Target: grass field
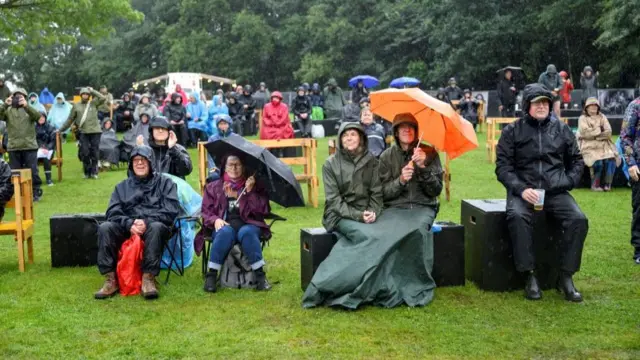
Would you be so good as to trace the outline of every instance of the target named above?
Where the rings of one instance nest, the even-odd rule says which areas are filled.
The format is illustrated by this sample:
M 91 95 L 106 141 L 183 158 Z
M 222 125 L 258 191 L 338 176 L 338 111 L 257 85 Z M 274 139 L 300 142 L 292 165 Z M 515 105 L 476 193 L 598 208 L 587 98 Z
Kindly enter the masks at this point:
M 640 266 L 633 266 L 629 242 L 630 194 L 629 189 L 617 189 L 611 193 L 593 193 L 586 190 L 574 190 L 574 195 L 591 222 L 584 253 L 582 271 L 575 276 L 576 285 L 586 298 L 583 304 L 567 303 L 554 291 L 547 291 L 542 302 L 530 302 L 523 299 L 521 292 L 493 293 L 480 291 L 470 282 L 464 287 L 437 289 L 435 300 L 425 308 L 380 309 L 369 307 L 353 312 L 324 308 L 305 310 L 301 308 L 299 249 L 299 228 L 321 226 L 323 199 L 319 208 L 272 209 L 289 220 L 274 226 L 274 238 L 265 253 L 270 281 L 279 283 L 268 294 L 226 289 L 214 295 L 203 293 L 199 257 L 183 278 L 173 276 L 169 285 L 160 287 L 160 300 L 148 302 L 139 297 L 118 297 L 105 301 L 95 301 L 91 295 L 103 284 L 96 268 L 50 268 L 49 217 L 55 214 L 103 212 L 115 184 L 125 177 L 125 170 L 103 173 L 98 181 L 83 180 L 74 144 L 65 144 L 64 181 L 46 189 L 43 200 L 36 205 L 35 265 L 28 264 L 26 273 L 18 273 L 15 242 L 9 237 L 0 237 L 0 359 L 144 358 L 163 359 L 185 358 L 298 359 L 302 358 L 379 359 L 465 358 L 492 359 L 574 359 L 597 358 L 640 359 Z M 504 190 L 495 179 L 493 165 L 487 163 L 483 136 L 480 148 L 452 162 L 452 200 L 442 205 L 439 219 L 460 221 L 460 199 L 504 197 Z M 319 143 L 319 169 L 328 154 L 325 139 Z M 197 183 L 197 170 L 187 179 L 195 187 Z

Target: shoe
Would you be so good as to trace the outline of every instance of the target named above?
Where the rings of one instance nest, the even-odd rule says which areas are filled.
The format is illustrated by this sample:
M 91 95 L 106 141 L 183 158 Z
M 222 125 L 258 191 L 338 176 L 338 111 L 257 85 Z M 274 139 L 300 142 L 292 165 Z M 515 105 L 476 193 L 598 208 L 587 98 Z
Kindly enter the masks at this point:
M 94 294 L 94 299 L 106 299 L 113 296 L 117 294 L 119 290 L 118 282 L 117 281 L 115 272 L 111 272 L 106 274 L 105 275 L 105 279 L 104 283 L 102 287 L 99 291 Z
M 98 175 L 96 174 L 92 174 L 91 177 L 93 179 L 98 179 Z
M 611 191 L 611 185 L 605 185 L 603 189 L 606 193 L 607 192 Z
M 634 259 L 634 263 L 637 265 L 640 265 L 640 257 L 635 257 Z
M 602 192 L 603 190 L 602 188 L 593 186 L 591 187 L 591 191 L 596 192 Z
M 48 180 L 46 181 L 48 182 L 46 182 L 48 186 L 53 186 L 54 184 L 52 180 L 50 179 Z
M 142 295 L 145 299 L 149 300 L 153 299 L 157 299 L 159 295 L 156 286 L 155 280 L 155 276 L 149 273 L 144 273 L 142 280 Z
M 84 179 L 88 179 L 91 177 L 87 174 L 84 174 Z
M 525 298 L 529 300 L 540 300 L 542 297 L 542 292 L 539 287 L 537 279 L 534 272 L 532 270 L 528 275 L 524 290 L 525 294 Z
M 582 295 L 578 292 L 573 283 L 571 274 L 565 273 L 561 275 L 557 285 L 558 291 L 563 293 L 567 301 L 576 302 L 582 302 L 583 300 Z
M 216 270 L 209 270 L 206 274 L 205 276 L 204 291 L 207 292 L 213 293 L 217 292 L 217 279 L 218 271 Z
M 268 281 L 266 277 L 266 273 L 264 272 L 263 268 L 258 268 L 260 269 L 254 270 L 254 272 L 256 280 L 256 290 L 259 291 L 267 291 L 271 290 L 271 286 Z
M 39 196 L 34 196 L 33 199 L 34 204 L 35 202 L 39 202 L 41 199 L 41 197 Z

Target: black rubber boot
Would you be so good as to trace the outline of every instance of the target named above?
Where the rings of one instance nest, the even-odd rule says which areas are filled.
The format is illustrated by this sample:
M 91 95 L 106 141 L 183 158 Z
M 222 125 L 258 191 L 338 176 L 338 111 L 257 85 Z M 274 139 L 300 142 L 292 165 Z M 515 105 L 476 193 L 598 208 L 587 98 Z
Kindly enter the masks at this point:
M 204 289 L 205 292 L 215 293 L 217 290 L 217 279 L 218 271 L 216 270 L 209 270 L 205 276 L 205 280 Z
M 534 272 L 529 272 L 525 286 L 525 298 L 529 300 L 540 300 L 542 297 L 542 292 L 539 287 L 537 279 Z
M 576 302 L 582 302 L 583 300 L 582 296 L 576 289 L 572 280 L 572 275 L 567 273 L 563 273 L 558 281 L 558 290 L 563 293 L 567 301 Z
M 254 270 L 254 272 L 256 276 L 256 290 L 261 291 L 268 291 L 272 288 L 268 281 L 266 277 L 266 273 L 264 272 L 263 268 L 258 268 L 260 269 Z

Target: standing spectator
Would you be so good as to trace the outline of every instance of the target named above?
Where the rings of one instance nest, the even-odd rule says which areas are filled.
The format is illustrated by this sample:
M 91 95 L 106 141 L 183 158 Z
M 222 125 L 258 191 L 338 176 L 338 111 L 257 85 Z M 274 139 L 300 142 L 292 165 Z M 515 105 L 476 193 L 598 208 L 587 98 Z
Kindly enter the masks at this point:
M 335 78 L 331 78 L 327 83 L 323 94 L 325 107 L 324 108 L 325 118 L 332 119 L 340 118 L 341 116 L 342 110 L 346 103 L 344 97 L 342 90 L 338 86 L 337 82 Z
M 640 265 L 640 172 L 638 165 L 640 162 L 640 134 L 638 131 L 640 116 L 640 96 L 629 104 L 626 110 L 621 130 L 620 137 L 622 145 L 624 158 L 628 166 L 628 172 L 631 179 L 632 195 L 632 216 L 631 239 L 631 244 L 634 248 L 634 253 L 633 257 L 635 264 Z
M 476 129 L 478 121 L 478 108 L 480 104 L 479 101 L 472 97 L 472 93 L 469 89 L 465 89 L 463 98 L 460 102 L 458 106 L 461 115 L 467 120 L 472 123 L 474 130 Z
M 34 92 L 33 92 L 29 94 L 29 106 L 30 106 L 40 113 L 45 112 L 46 114 L 46 110 L 44 106 L 40 103 L 38 95 Z
M 258 90 L 255 92 L 253 96 L 256 102 L 256 106 L 258 109 L 262 109 L 267 102 L 269 101 L 270 97 L 270 93 L 266 86 L 265 82 L 260 82 Z
M 57 129 L 61 128 L 68 118 L 72 109 L 72 104 L 66 101 L 64 94 L 60 92 L 56 96 L 56 100 L 54 104 L 51 108 L 49 112 L 47 120 Z
M 238 133 L 241 135 L 251 136 L 256 134 L 255 114 L 256 102 L 252 96 L 253 89 L 252 89 L 251 85 L 245 85 L 241 95 L 239 96 L 238 101 L 242 106 L 242 111 L 244 119 L 243 123 L 241 125 L 243 131 Z
M 34 201 L 39 201 L 42 194 L 40 187 L 41 183 L 38 170 L 37 161 L 37 151 L 38 147 L 36 137 L 35 124 L 40 118 L 40 113 L 27 104 L 27 91 L 21 88 L 17 88 L 13 93 L 12 97 L 6 98 L 0 108 L 0 117 L 5 119 L 7 126 L 6 133 L 8 139 L 6 148 L 9 154 L 9 162 L 12 169 L 22 169 L 26 168 L 31 169 L 32 173 Z
M 169 121 L 174 130 L 178 140 L 178 143 L 183 146 L 187 146 L 188 142 L 189 142 L 187 128 L 185 124 L 186 116 L 187 113 L 185 108 L 182 103 L 182 96 L 176 92 L 171 95 L 171 102 L 164 107 L 163 114 Z
M 369 92 L 364 85 L 363 81 L 362 80 L 358 80 L 355 87 L 351 92 L 351 99 L 352 103 L 358 104 L 362 98 L 367 97 L 369 96 Z
M 12 181 L 12 175 L 10 166 L 0 157 L 0 223 L 4 217 L 5 211 L 6 203 L 10 201 L 14 194 L 14 189 Z
M 5 99 L 6 99 L 12 95 L 10 90 L 6 84 L 3 76 L 0 76 L 0 99 L 4 100 Z
M 583 107 L 587 99 L 592 97 L 597 98 L 598 96 L 598 92 L 597 88 L 598 86 L 598 80 L 599 72 L 594 74 L 593 70 L 591 66 L 585 66 L 580 78 L 580 84 L 582 91 L 582 101 Z
M 108 92 L 108 89 L 106 85 L 101 85 L 99 92 L 106 98 L 106 100 L 98 109 L 98 117 L 101 122 L 102 122 L 105 117 L 110 117 L 111 115 L 111 109 L 113 102 L 113 96 L 112 94 Z
M 570 106 L 571 100 L 571 94 L 574 89 L 574 87 L 571 80 L 566 71 L 561 71 L 560 74 L 563 84 L 562 88 L 559 93 L 561 97 L 563 107 L 566 109 Z
M 140 116 L 144 113 L 148 115 L 151 120 L 160 114 L 157 108 L 151 101 L 151 94 L 146 93 L 141 96 L 140 101 L 136 107 L 133 114 L 134 122 L 136 123 L 140 121 Z
M 292 106 L 292 110 L 296 120 L 300 125 L 300 130 L 303 138 L 311 138 L 312 121 L 311 119 L 312 109 L 311 102 L 309 97 L 305 95 L 305 91 L 303 86 L 299 86 L 297 90 L 297 96 L 293 99 Z
M 43 163 L 47 186 L 52 186 L 53 184 L 51 173 L 51 160 L 55 152 L 56 140 L 56 128 L 46 121 L 46 113 L 42 113 L 35 127 L 36 131 L 36 138 L 38 146 L 37 154 L 37 158 L 43 160 Z
M 561 99 L 559 93 L 563 86 L 562 80 L 558 73 L 555 65 L 551 64 L 547 66 L 547 70 L 539 76 L 538 82 L 546 88 L 552 93 L 553 99 L 553 111 L 558 119 L 561 117 L 560 106 Z
M 499 110 L 502 117 L 515 117 L 515 109 L 517 89 L 513 80 L 513 75 L 511 70 L 504 70 L 504 78 L 500 80 L 497 87 Z
M 386 148 L 385 135 L 385 130 L 382 125 L 374 122 L 373 114 L 368 107 L 364 107 L 361 111 L 360 120 L 362 127 L 367 138 L 367 146 L 369 151 L 374 157 L 379 158 L 382 153 Z
M 102 131 L 97 114 L 98 112 L 97 107 L 104 103 L 106 99 L 102 94 L 90 87 L 85 87 L 80 90 L 81 102 L 74 104 L 72 110 L 68 119 L 58 131 L 62 132 L 66 131 L 74 122 L 80 133 L 80 152 L 82 159 L 85 179 L 91 178 L 98 179 L 98 168 L 99 148 L 100 138 Z M 94 99 L 90 100 L 90 95 L 93 95 Z
M 445 90 L 444 90 L 446 94 L 449 101 L 458 100 L 462 99 L 463 95 L 463 93 L 461 89 L 457 86 L 457 82 L 455 78 L 453 77 L 448 80 L 448 85 Z

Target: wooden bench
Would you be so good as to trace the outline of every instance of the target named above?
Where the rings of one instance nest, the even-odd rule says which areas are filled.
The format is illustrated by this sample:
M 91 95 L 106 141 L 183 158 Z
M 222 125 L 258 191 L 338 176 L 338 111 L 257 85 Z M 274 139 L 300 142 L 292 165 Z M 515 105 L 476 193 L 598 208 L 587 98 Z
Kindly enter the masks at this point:
M 6 208 L 15 208 L 15 221 L 4 221 L 0 222 L 0 235 L 13 235 L 18 247 L 18 256 L 19 272 L 25 272 L 25 264 L 24 241 L 27 240 L 28 258 L 28 262 L 33 264 L 33 244 L 34 224 L 33 201 L 31 169 L 12 170 L 12 181 L 14 188 L 14 195 L 10 201 L 6 204 Z
M 62 136 L 60 132 L 56 132 L 56 140 L 55 151 L 54 155 L 51 160 L 51 165 L 57 167 L 58 177 L 58 181 L 61 182 L 62 180 L 62 167 L 63 163 L 62 146 Z M 42 159 L 39 159 L 38 162 L 42 164 Z
M 317 142 L 315 139 L 306 138 L 302 139 L 263 140 L 248 140 L 253 143 L 266 149 L 277 148 L 290 148 L 303 147 L 303 156 L 299 157 L 285 158 L 279 158 L 282 162 L 288 165 L 303 165 L 303 172 L 295 175 L 297 180 L 302 183 L 307 183 L 308 189 L 308 199 L 314 207 L 318 207 L 318 202 L 319 182 L 317 174 L 316 156 L 317 146 Z M 206 142 L 198 142 L 198 149 L 199 179 L 201 193 L 203 193 L 208 175 L 207 156 L 207 151 L 205 147 Z
M 487 145 L 486 143 L 488 159 L 490 163 L 495 163 L 496 159 L 496 148 L 499 136 L 501 133 L 501 124 L 507 124 L 515 122 L 519 118 L 488 118 L 487 121 L 488 126 L 487 137 Z M 568 124 L 568 118 L 560 118 L 566 124 Z

